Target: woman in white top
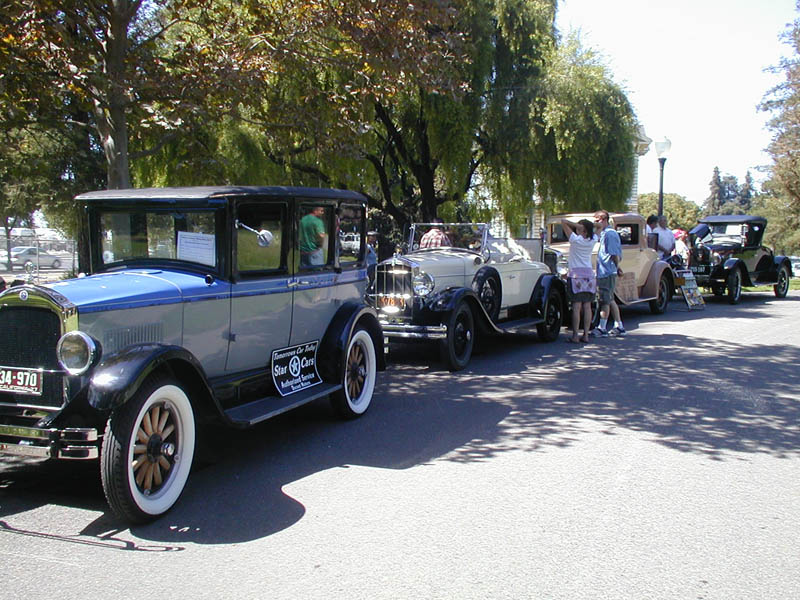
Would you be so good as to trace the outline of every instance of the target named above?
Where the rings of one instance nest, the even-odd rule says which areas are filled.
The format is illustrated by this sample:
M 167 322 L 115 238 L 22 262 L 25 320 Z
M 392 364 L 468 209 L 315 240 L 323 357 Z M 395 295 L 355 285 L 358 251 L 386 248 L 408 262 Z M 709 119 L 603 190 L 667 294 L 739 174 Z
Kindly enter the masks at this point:
M 569 237 L 570 249 L 568 260 L 569 270 L 568 274 L 567 291 L 572 304 L 572 337 L 566 341 L 573 343 L 588 342 L 592 319 L 591 304 L 596 292 L 596 281 L 592 263 L 592 252 L 597 241 L 592 223 L 585 219 L 580 220 L 576 225 L 562 218 L 561 224 L 564 231 Z M 578 332 L 582 314 L 583 318 L 583 335 L 579 341 Z

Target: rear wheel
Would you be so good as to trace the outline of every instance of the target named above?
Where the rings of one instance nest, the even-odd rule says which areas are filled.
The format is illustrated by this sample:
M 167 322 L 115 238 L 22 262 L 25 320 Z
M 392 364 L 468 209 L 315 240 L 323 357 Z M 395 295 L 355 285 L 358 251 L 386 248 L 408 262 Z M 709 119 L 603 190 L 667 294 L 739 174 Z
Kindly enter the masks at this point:
M 352 335 L 347 350 L 342 376 L 342 389 L 331 395 L 331 402 L 334 408 L 342 417 L 350 419 L 355 418 L 365 413 L 370 405 L 376 380 L 377 366 L 376 352 L 372 338 L 364 328 L 357 328 Z
M 663 273 L 659 281 L 658 291 L 658 295 L 656 299 L 649 302 L 650 309 L 653 314 L 663 314 L 667 309 L 669 301 L 672 295 L 670 283 L 668 277 Z
M 558 338 L 563 322 L 563 306 L 561 293 L 555 287 L 551 287 L 548 294 L 547 302 L 545 308 L 544 321 L 537 325 L 537 333 L 540 339 L 544 341 L 551 342 Z
M 54 269 L 58 269 L 61 267 L 61 263 L 59 259 L 54 259 L 51 266 Z
M 740 300 L 742 288 L 742 277 L 740 269 L 737 267 L 732 270 L 728 276 L 727 281 L 727 296 L 729 304 L 737 304 Z
M 164 376 L 155 376 L 148 380 L 127 403 L 113 411 L 106 427 L 101 456 L 101 476 L 104 491 L 110 506 L 117 515 L 130 522 L 142 523 L 155 519 L 169 510 L 177 501 L 184 488 L 190 472 L 195 448 L 195 421 L 192 406 L 185 392 L 175 380 Z
M 443 361 L 451 371 L 457 371 L 466 367 L 470 360 L 474 344 L 475 329 L 472 311 L 468 305 L 462 300 L 450 314 L 447 320 L 447 338 L 441 342 L 440 353 Z
M 790 274 L 787 265 L 782 265 L 779 269 L 777 282 L 774 288 L 774 295 L 779 298 L 783 298 L 788 294 Z

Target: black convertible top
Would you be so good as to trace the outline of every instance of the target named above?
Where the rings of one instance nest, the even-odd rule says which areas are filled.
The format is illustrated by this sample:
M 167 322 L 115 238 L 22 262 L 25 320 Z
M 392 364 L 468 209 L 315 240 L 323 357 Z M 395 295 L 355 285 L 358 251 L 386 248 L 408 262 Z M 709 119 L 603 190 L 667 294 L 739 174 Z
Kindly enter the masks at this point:
M 725 224 L 748 223 L 753 223 L 765 225 L 767 224 L 767 220 L 763 217 L 759 216 L 743 215 L 710 215 L 699 220 L 700 223 L 713 224 Z

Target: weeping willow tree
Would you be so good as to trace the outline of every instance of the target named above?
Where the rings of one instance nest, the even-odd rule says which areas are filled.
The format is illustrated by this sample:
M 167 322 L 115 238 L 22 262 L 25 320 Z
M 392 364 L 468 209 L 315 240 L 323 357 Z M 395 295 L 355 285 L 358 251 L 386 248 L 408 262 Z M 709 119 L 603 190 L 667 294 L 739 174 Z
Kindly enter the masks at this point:
M 400 227 L 413 220 L 429 220 L 440 214 L 460 221 L 500 210 L 511 225 L 520 222 L 538 196 L 550 208 L 578 210 L 621 207 L 630 192 L 633 173 L 634 116 L 627 99 L 594 54 L 582 48 L 573 36 L 561 42 L 555 28 L 556 0 L 453 0 L 450 4 L 439 2 L 397 5 L 391 24 L 366 20 L 363 31 L 373 31 L 368 44 L 340 22 L 327 24 L 323 33 L 310 39 L 308 52 L 289 53 L 268 76 L 254 103 L 252 92 L 218 121 L 184 125 L 191 134 L 164 148 L 160 155 L 133 165 L 138 184 L 261 183 L 331 186 L 360 190 L 374 207 Z M 422 9 L 433 15 L 423 27 L 423 37 L 403 38 L 407 23 Z M 379 36 L 388 26 L 399 35 Z M 291 32 L 292 22 L 283 19 L 283 26 Z

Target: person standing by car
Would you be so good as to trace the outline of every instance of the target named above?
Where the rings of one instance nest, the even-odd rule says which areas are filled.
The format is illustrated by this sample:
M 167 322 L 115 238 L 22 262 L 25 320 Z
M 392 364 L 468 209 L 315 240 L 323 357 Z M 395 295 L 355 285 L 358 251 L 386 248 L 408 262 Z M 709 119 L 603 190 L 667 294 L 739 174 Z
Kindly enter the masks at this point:
M 661 214 L 658 218 L 658 225 L 652 232 L 658 235 L 657 250 L 661 259 L 666 260 L 672 253 L 675 248 L 675 238 L 673 233 L 667 226 L 667 217 Z
M 609 227 L 609 213 L 603 209 L 594 214 L 595 229 L 599 234 L 599 247 L 597 259 L 597 286 L 599 295 L 600 313 L 600 320 L 598 326 L 591 332 L 598 337 L 617 336 L 621 337 L 626 335 L 626 331 L 622 323 L 619 308 L 614 299 L 617 275 L 622 276 L 623 272 L 619 265 L 622 258 L 622 250 L 620 236 L 614 229 Z M 614 319 L 614 329 L 608 330 L 607 323 L 609 315 Z
M 646 233 L 646 238 L 647 246 L 657 250 L 658 235 L 654 233 L 654 229 L 657 227 L 658 221 L 658 215 L 649 215 L 646 220 L 646 225 L 645 229 Z
M 585 343 L 589 341 L 589 332 L 592 320 L 591 304 L 596 292 L 596 281 L 592 266 L 591 257 L 597 238 L 594 234 L 593 224 L 588 219 L 582 219 L 576 225 L 565 219 L 561 219 L 562 230 L 568 235 L 570 246 L 568 261 L 568 279 L 567 292 L 572 304 L 572 336 L 567 341 L 573 343 L 580 341 Z M 583 316 L 583 335 L 579 341 L 578 334 L 581 316 Z
M 688 264 L 689 252 L 689 248 L 687 244 L 688 232 L 682 229 L 679 229 L 674 232 L 675 243 L 673 251 L 673 255 L 676 255 L 680 257 L 684 265 Z
M 310 208 L 312 209 L 300 220 L 299 229 L 299 248 L 301 255 L 300 264 L 303 266 L 316 266 L 324 264 L 324 255 L 323 250 L 326 233 L 324 221 L 320 218 L 324 215 L 324 208 L 320 206 Z

